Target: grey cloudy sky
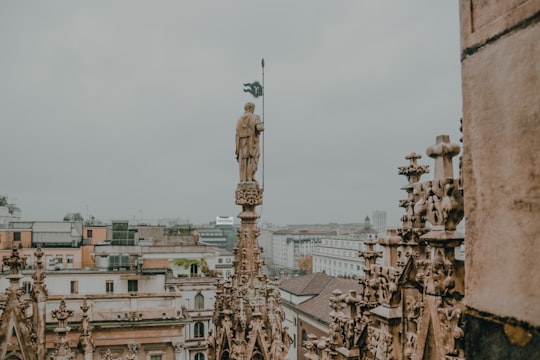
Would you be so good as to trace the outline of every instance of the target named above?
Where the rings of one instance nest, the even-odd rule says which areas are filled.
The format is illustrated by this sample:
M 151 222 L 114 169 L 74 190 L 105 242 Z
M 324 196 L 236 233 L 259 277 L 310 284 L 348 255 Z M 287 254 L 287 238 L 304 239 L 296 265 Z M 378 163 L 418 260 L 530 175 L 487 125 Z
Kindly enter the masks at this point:
M 448 134 L 458 143 L 461 112 L 458 3 L 454 1 L 284 1 L 4 1 L 0 2 L 0 70 L 1 172 L 0 191 L 20 207 L 25 220 L 60 220 L 69 212 L 91 213 L 101 220 L 181 218 L 204 224 L 219 215 L 237 216 L 240 208 L 233 203 L 238 174 L 234 151 L 234 128 L 245 102 L 253 99 L 242 91 L 242 83 L 261 79 L 260 58 L 265 57 L 265 110 L 264 203 L 261 220 L 278 224 L 357 222 L 377 209 L 388 211 L 388 223 L 398 225 L 402 210 L 397 207 L 406 179 L 397 175 L 397 167 L 406 164 L 404 156 L 412 151 L 424 153 L 437 134 Z M 258 114 L 262 111 L 260 98 L 255 101 Z M 433 164 L 426 156 L 420 162 Z

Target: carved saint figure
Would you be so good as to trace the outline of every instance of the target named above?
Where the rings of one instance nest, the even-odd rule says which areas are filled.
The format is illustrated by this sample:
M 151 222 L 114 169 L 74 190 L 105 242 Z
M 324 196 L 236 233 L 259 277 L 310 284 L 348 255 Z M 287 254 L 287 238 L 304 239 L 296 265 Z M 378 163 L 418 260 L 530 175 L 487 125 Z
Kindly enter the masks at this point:
M 236 158 L 239 163 L 240 173 L 240 182 L 247 182 L 256 181 L 255 176 L 258 166 L 258 160 L 260 155 L 259 138 L 260 133 L 264 130 L 264 126 L 258 115 L 254 114 L 255 105 L 249 101 L 244 107 L 244 113 L 238 120 L 236 128 Z

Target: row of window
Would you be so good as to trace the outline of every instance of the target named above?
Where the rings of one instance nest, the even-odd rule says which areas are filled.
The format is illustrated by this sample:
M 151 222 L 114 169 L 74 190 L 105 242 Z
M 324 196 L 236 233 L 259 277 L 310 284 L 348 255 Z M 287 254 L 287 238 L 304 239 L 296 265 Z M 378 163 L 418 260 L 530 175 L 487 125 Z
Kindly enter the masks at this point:
M 64 264 L 64 255 L 59 254 L 55 255 L 46 255 L 45 260 L 45 265 L 48 270 L 50 270 L 58 267 L 62 267 Z M 65 263 L 67 268 L 73 268 L 74 264 L 74 255 L 65 255 Z M 32 257 L 30 255 L 26 255 L 25 258 L 26 265 L 25 269 L 31 269 L 33 265 Z M 3 259 L 4 265 L 8 257 L 6 255 Z M 9 270 L 8 266 L 4 266 L 3 270 Z
M 194 360 L 205 360 L 205 355 L 202 353 L 196 353 L 194 357 Z M 163 355 L 159 354 L 160 355 L 150 355 L 149 360 L 163 360 Z
M 328 265 L 330 266 L 347 268 L 347 264 L 348 264 L 350 269 L 354 269 L 355 265 L 359 271 L 361 264 L 362 266 L 364 262 L 363 259 L 358 261 L 354 263 L 349 263 L 333 260 L 318 258 L 314 258 L 314 264 Z
M 128 292 L 138 292 L 138 280 L 127 280 L 128 290 Z M 115 292 L 114 291 L 114 281 L 112 280 L 106 280 L 106 293 L 110 294 Z
M 341 249 L 331 248 L 318 247 L 314 249 L 314 253 L 324 254 L 328 254 L 340 256 L 344 256 L 356 258 L 359 257 L 358 252 L 357 250 L 347 250 L 349 249 L 343 250 Z
M 200 310 L 204 309 L 205 298 L 201 293 L 197 293 L 194 298 L 194 310 Z M 138 280 L 127 280 L 128 292 L 133 293 L 138 292 Z M 70 294 L 78 294 L 79 288 L 79 280 L 71 280 L 70 283 Z M 114 294 L 114 280 L 106 280 L 105 289 L 107 294 Z M 25 281 L 22 286 L 25 293 L 30 293 L 31 289 L 31 282 Z M 204 333 L 204 328 L 202 330 Z
M 219 264 L 223 263 L 223 258 L 219 257 L 221 258 L 218 258 L 218 263 L 221 263 Z M 226 259 L 226 263 L 231 263 L 231 258 L 229 257 L 227 258 Z
M 138 292 L 138 280 L 127 280 L 128 292 Z M 79 284 L 78 280 L 71 280 L 70 283 L 70 294 L 78 294 L 79 288 Z M 114 280 L 106 280 L 105 287 L 106 294 L 110 294 L 114 293 Z M 28 292 L 31 286 L 30 282 L 23 282 L 23 289 Z

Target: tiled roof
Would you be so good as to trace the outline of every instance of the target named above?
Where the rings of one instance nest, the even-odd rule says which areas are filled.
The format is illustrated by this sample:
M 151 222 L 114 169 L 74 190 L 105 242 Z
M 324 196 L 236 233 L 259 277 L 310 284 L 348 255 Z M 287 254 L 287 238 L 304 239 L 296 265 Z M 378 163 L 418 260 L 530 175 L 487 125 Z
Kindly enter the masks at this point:
M 337 289 L 341 290 L 343 294 L 347 294 L 351 290 L 356 290 L 357 294 L 362 294 L 362 286 L 359 284 L 357 279 L 350 279 L 330 277 L 331 280 L 327 283 L 323 290 L 316 296 L 296 306 L 299 310 L 323 321 L 329 324 L 332 320 L 329 315 L 331 310 L 329 304 L 329 300 L 332 295 L 332 292 Z
M 290 279 L 284 281 L 280 284 L 279 288 L 283 290 L 298 296 L 315 295 L 320 294 L 327 285 L 333 278 L 323 273 L 315 273 L 307 275 L 298 277 L 294 277 Z

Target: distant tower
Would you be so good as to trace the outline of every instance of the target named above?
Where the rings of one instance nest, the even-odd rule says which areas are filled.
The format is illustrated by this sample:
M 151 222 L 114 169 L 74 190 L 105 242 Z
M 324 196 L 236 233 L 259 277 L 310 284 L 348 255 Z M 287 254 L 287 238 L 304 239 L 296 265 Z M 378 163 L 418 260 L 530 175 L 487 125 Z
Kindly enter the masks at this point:
M 373 226 L 377 231 L 380 235 L 386 233 L 386 219 L 387 215 L 386 211 L 377 210 L 372 213 Z
M 213 319 L 215 331 L 210 331 L 207 338 L 208 346 L 208 360 L 230 359 L 235 360 L 281 360 L 285 358 L 291 343 L 291 339 L 287 331 L 287 327 L 283 327 L 284 313 L 281 304 L 280 293 L 277 287 L 269 282 L 266 275 L 262 273 L 263 265 L 258 239 L 260 233 L 256 225 L 259 216 L 254 208 L 262 203 L 263 190 L 254 178 L 259 154 L 258 143 L 258 135 L 263 129 L 258 116 L 253 114 L 254 106 L 251 102 L 245 106 L 245 114 L 238 120 L 236 139 L 236 153 L 240 168 L 240 180 L 236 192 L 236 204 L 242 206 L 242 210 L 238 217 L 242 220 L 238 233 L 238 243 L 234 251 L 234 275 L 217 284 L 215 307 Z

